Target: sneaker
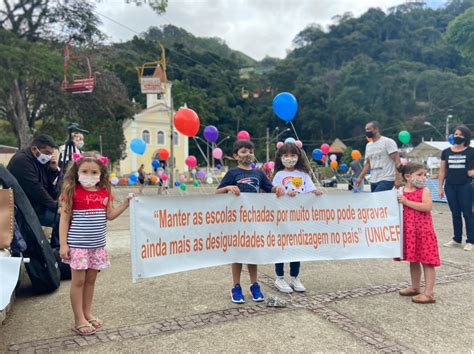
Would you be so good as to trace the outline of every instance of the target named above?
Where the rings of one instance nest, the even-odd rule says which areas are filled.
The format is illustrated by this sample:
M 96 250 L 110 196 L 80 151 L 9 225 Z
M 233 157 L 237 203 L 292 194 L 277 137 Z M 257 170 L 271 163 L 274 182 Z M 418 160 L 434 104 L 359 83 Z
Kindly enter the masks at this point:
M 258 283 L 256 282 L 250 286 L 250 293 L 251 291 L 253 301 L 258 302 L 264 301 L 264 296 L 260 289 L 260 287 Z
M 451 248 L 458 247 L 462 247 L 462 244 L 453 240 L 450 240 L 450 241 L 442 245 L 445 247 Z
M 293 289 L 294 291 L 299 292 L 303 292 L 306 290 L 304 286 L 301 281 L 300 281 L 298 277 L 291 277 L 290 280 L 290 285 Z
M 464 251 L 472 251 L 474 246 L 472 243 L 467 243 L 464 248 Z
M 236 284 L 234 288 L 232 288 L 231 293 L 231 301 L 234 303 L 245 303 L 245 301 L 240 284 Z
M 283 277 L 277 277 L 274 284 L 279 291 L 285 293 L 292 293 L 293 291 L 293 290 L 287 283 L 284 279 Z

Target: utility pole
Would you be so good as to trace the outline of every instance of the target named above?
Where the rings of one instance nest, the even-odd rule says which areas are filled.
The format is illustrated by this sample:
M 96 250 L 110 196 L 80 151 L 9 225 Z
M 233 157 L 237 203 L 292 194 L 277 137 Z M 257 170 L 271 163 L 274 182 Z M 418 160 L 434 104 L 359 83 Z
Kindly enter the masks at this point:
M 266 131 L 266 162 L 270 161 L 269 160 L 269 152 L 270 138 L 269 129 L 267 126 Z
M 447 142 L 449 135 L 449 124 L 450 118 L 451 120 L 453 116 L 450 114 L 449 114 L 446 119 L 445 137 Z
M 100 152 L 101 156 L 103 155 L 102 142 L 102 135 L 99 135 L 99 136 Z
M 173 188 L 174 186 L 174 170 L 175 166 L 174 159 L 174 129 L 173 118 L 174 114 L 172 90 L 171 91 L 172 86 L 172 82 L 168 82 L 165 84 L 169 85 L 170 103 L 169 111 L 170 117 L 170 153 L 169 164 L 170 172 L 168 177 L 169 181 L 169 188 Z

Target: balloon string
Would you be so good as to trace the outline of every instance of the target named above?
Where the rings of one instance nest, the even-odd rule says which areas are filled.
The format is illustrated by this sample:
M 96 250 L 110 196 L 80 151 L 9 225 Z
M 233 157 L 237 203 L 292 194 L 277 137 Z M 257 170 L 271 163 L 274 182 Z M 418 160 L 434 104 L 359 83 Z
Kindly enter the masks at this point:
M 319 181 L 312 167 L 310 170 L 314 181 L 316 182 L 316 186 L 325 193 L 327 193 L 327 192 L 326 188 L 323 187 Z M 309 166 L 311 166 L 311 162 L 308 157 L 304 149 L 301 148 L 302 153 L 307 162 L 308 162 Z M 297 140 L 300 140 L 298 136 L 297 132 L 292 122 L 293 121 L 289 121 L 290 124 Z
M 209 162 L 201 147 L 199 143 L 195 137 L 193 137 L 193 139 L 195 142 L 199 150 L 207 164 L 209 167 Z

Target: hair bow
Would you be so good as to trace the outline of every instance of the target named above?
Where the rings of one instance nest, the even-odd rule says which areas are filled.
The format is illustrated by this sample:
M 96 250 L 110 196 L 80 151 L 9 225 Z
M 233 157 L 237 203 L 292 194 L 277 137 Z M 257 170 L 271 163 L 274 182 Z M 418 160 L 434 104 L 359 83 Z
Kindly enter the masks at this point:
M 104 156 L 100 156 L 99 158 L 98 156 L 98 160 L 104 165 L 107 166 L 109 161 L 109 159 L 108 158 Z

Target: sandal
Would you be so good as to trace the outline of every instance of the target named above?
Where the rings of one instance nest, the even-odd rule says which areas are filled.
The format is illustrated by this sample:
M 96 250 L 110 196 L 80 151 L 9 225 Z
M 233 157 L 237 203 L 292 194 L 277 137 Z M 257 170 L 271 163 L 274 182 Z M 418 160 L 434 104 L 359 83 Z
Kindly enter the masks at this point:
M 412 297 L 412 302 L 420 304 L 431 304 L 436 302 L 436 301 L 433 296 L 432 296 L 425 294 L 419 294 L 419 295 Z
M 92 318 L 88 320 L 89 324 L 93 326 L 96 329 L 98 329 L 102 327 L 103 325 L 103 321 L 97 318 Z
M 411 287 L 407 288 L 406 288 L 399 291 L 399 295 L 404 296 L 415 296 L 420 294 L 420 292 Z
M 86 325 L 73 326 L 72 325 L 70 329 L 74 332 L 81 336 L 87 336 L 94 335 L 96 332 L 96 330 L 90 323 Z M 84 328 L 90 328 L 93 330 L 89 331 L 82 331 L 80 330 Z

